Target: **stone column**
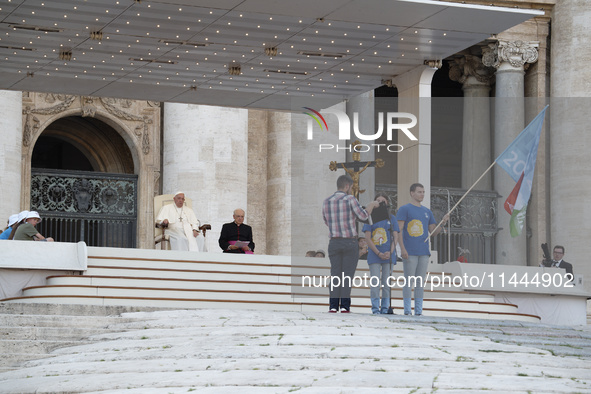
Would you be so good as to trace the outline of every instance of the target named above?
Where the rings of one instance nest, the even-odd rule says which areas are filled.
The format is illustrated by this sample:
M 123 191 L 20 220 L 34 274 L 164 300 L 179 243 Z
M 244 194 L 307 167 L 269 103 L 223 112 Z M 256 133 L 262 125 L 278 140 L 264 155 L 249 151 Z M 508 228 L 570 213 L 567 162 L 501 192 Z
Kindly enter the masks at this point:
M 375 134 L 375 116 L 374 95 L 373 90 L 349 99 L 346 104 L 346 108 L 347 114 L 351 122 L 351 127 L 353 127 L 355 113 L 358 117 L 358 122 L 359 132 L 363 134 L 371 135 Z M 371 167 L 364 170 L 359 179 L 359 200 L 363 206 L 367 206 L 375 198 L 375 167 Z M 360 152 L 360 161 L 371 161 L 375 160 L 375 152 L 373 149 L 366 152 Z M 353 161 L 353 153 L 346 152 L 347 162 Z M 352 140 L 348 141 L 349 145 L 358 139 L 352 131 Z M 376 141 L 359 141 L 363 144 L 369 145 Z M 362 189 L 366 192 L 361 193 Z
M 283 112 L 268 112 L 267 159 L 266 179 L 267 183 L 267 219 L 266 223 L 267 235 L 267 254 L 276 255 L 290 255 L 293 237 L 299 236 L 299 234 L 292 234 L 291 227 L 291 122 L 292 114 Z
M 1 183 L 0 194 L 0 228 L 4 229 L 7 220 L 10 215 L 21 211 L 21 198 L 22 142 L 23 137 L 22 122 L 22 92 L 18 91 L 12 91 L 0 90 L 0 130 L 2 130 L 2 138 L 0 141 L 0 185 Z
M 457 58 L 450 62 L 450 70 L 449 75 L 450 79 L 462 83 L 462 89 L 464 93 L 463 108 L 462 164 L 462 188 L 469 189 L 474 183 L 486 170 L 492 162 L 491 154 L 490 83 L 493 69 L 484 66 L 480 58 L 473 55 L 467 54 L 459 58 Z M 475 189 L 480 190 L 492 190 L 492 176 L 489 171 L 479 182 Z
M 555 3 L 552 27 L 551 76 L 552 80 L 551 94 L 553 98 L 550 104 L 551 118 L 550 148 L 551 156 L 550 162 L 551 236 L 552 246 L 558 244 L 566 248 L 565 260 L 572 263 L 574 273 L 585 275 L 585 289 L 591 292 L 591 265 L 587 263 L 589 257 L 588 236 L 591 232 L 591 212 L 587 196 L 591 195 L 591 168 L 587 163 L 591 141 L 589 130 L 589 114 L 591 110 L 591 71 L 589 67 L 591 60 L 591 31 L 586 27 L 591 18 L 591 9 L 587 0 L 563 0 Z
M 247 209 L 249 213 L 249 224 L 257 235 L 256 252 L 262 254 L 268 254 L 267 249 L 267 239 L 266 234 L 268 209 L 267 208 L 267 178 L 268 156 L 268 137 L 269 111 L 259 110 L 248 110 L 248 190 L 247 197 L 248 201 Z
M 410 196 L 409 189 L 412 184 L 418 182 L 424 185 L 426 194 L 423 205 L 430 208 L 431 154 L 431 87 L 432 77 L 437 69 L 436 64 L 432 64 L 433 67 L 426 65 L 420 66 L 393 79 L 393 83 L 398 88 L 399 102 L 398 112 L 406 112 L 415 115 L 417 119 L 417 125 L 410 130 L 418 140 L 413 142 L 400 130 L 398 136 L 398 143 L 404 146 L 404 150 L 398 154 L 398 204 L 397 208 L 410 202 Z M 408 122 L 405 118 L 404 123 Z
M 547 242 L 551 243 L 550 228 L 551 230 L 550 189 L 550 114 L 552 110 L 550 109 L 546 116 L 541 135 L 532 188 L 532 194 L 527 212 L 528 266 L 538 266 L 543 257 L 543 253 L 540 244 Z M 528 68 L 525 77 L 525 117 L 527 124 L 549 103 L 550 89 L 550 43 L 548 39 L 550 32 L 550 15 L 539 17 L 529 21 L 534 26 L 530 28 L 536 34 L 531 39 L 539 42 L 538 54 L 539 53 L 538 61 Z
M 524 86 L 524 64 L 533 63 L 538 59 L 537 43 L 517 41 L 511 42 L 501 40 L 483 49 L 483 61 L 484 65 L 497 68 L 496 72 L 494 154 L 495 159 L 506 148 L 525 127 Z M 504 210 L 503 205 L 516 183 L 504 170 L 497 166 L 494 170 L 494 188 L 501 196 L 499 200 L 499 225 L 502 229 L 496 236 L 496 264 L 517 265 L 527 265 L 527 259 L 525 225 L 524 232 L 518 237 L 511 237 L 509 229 L 509 216 Z
M 217 243 L 223 223 L 231 222 L 234 208 L 243 208 L 246 212 L 246 224 L 249 220 L 249 214 L 247 210 L 248 160 L 248 110 L 231 108 L 200 105 L 164 103 L 163 171 L 162 176 L 163 193 L 167 194 L 182 191 L 193 200 L 193 208 L 197 217 L 203 223 L 210 223 L 213 229 L 207 233 L 207 244 L 210 252 L 222 252 Z

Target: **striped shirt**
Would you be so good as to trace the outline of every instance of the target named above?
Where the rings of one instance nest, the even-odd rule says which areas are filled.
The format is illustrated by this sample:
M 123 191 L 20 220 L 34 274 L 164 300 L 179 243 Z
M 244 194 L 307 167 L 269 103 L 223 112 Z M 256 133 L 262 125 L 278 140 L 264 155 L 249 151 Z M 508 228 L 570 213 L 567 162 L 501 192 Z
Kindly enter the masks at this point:
M 330 237 L 349 238 L 357 237 L 356 223 L 356 219 L 363 221 L 367 220 L 369 215 L 361 206 L 358 201 L 353 195 L 349 195 L 339 190 L 323 201 L 323 216 L 325 224 L 329 227 Z

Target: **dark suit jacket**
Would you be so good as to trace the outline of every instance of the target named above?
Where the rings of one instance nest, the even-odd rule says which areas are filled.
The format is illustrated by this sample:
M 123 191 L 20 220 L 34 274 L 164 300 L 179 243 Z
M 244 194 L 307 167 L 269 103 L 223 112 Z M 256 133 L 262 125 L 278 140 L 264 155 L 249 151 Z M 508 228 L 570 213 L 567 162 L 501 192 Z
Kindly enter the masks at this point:
M 234 222 L 223 224 L 219 240 L 219 245 L 224 253 L 244 253 L 244 251 L 240 249 L 232 250 L 228 250 L 228 246 L 230 245 L 229 241 L 234 241 L 238 240 L 243 241 L 249 241 L 249 245 L 250 249 L 254 252 L 255 245 L 253 241 L 252 232 L 252 228 L 244 223 L 239 226 Z
M 573 273 L 573 269 L 572 264 L 569 263 L 563 260 L 558 267 L 559 268 L 565 269 L 567 273 L 568 274 L 575 275 Z M 544 261 L 543 264 L 546 267 L 551 267 L 554 262 L 555 261 Z M 574 280 L 574 275 L 573 277 Z

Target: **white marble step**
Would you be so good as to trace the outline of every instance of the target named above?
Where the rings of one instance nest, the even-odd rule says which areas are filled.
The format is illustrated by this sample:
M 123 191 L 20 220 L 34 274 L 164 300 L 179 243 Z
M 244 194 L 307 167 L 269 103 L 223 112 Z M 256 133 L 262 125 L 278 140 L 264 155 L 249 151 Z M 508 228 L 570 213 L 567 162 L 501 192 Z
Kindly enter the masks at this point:
M 113 256 L 88 256 L 88 266 L 134 267 L 140 269 L 194 270 L 199 271 L 232 272 L 237 271 L 255 273 L 259 272 L 285 274 L 308 275 L 330 275 L 330 264 L 327 259 L 309 258 L 305 261 L 293 260 L 285 256 L 265 262 L 261 262 L 258 257 L 273 257 L 271 256 L 256 256 L 257 258 L 247 261 L 216 261 L 212 258 L 204 260 L 167 260 L 154 258 L 148 259 Z M 369 268 L 365 262 L 360 262 L 355 273 L 361 276 L 365 273 L 369 273 Z M 393 276 L 403 275 L 402 265 L 395 265 L 393 271 Z
M 0 304 L 0 347 L 2 355 L 0 359 L 0 371 L 12 370 L 16 368 L 18 364 L 24 361 L 55 356 L 51 353 L 56 349 L 69 346 L 94 343 L 101 340 L 88 338 L 92 336 L 108 335 L 120 330 L 113 328 L 118 324 L 126 324 L 135 320 L 129 318 L 109 315 L 117 312 L 110 308 L 92 309 L 83 304 L 78 308 L 62 304 L 53 306 L 45 304 L 41 304 L 26 306 L 21 303 L 18 304 Z M 4 392 L 1 383 L 0 392 Z
M 239 270 L 249 273 L 289 274 L 291 274 L 291 267 L 288 265 L 271 265 L 255 263 L 250 263 L 216 262 L 198 261 L 190 262 L 168 261 L 151 260 L 111 259 L 97 259 L 89 258 L 88 263 L 89 267 L 99 266 L 106 267 L 125 267 L 134 268 L 140 270 L 152 270 L 154 269 L 176 271 L 203 271 L 226 272 L 236 272 Z
M 114 276 L 106 276 L 110 269 L 100 270 L 95 268 L 91 272 L 101 274 L 96 276 L 63 276 L 49 277 L 46 285 L 75 285 L 98 286 L 136 287 L 153 288 L 176 289 L 209 289 L 213 290 L 226 289 L 245 291 L 279 292 L 286 293 L 303 298 L 319 296 L 324 297 L 328 292 L 328 288 L 311 288 L 289 283 L 284 278 L 279 282 L 269 281 L 269 277 L 259 277 L 260 281 L 244 281 L 244 275 L 239 274 L 231 275 L 225 274 L 211 279 L 212 274 L 195 275 L 199 278 L 164 278 L 157 274 L 152 275 L 152 277 L 141 277 L 133 276 L 134 272 L 145 276 L 146 270 L 139 273 L 133 270 L 128 270 L 128 275 Z M 426 298 L 440 298 L 448 300 L 459 300 L 485 302 L 494 302 L 494 297 L 490 295 L 480 295 L 463 292 L 430 291 L 426 290 Z M 352 288 L 352 297 L 367 297 L 370 291 L 368 287 Z M 402 288 L 393 288 L 392 297 L 402 297 Z
M 128 267 L 124 266 L 120 267 L 96 266 L 91 266 L 84 272 L 84 276 L 98 276 L 129 277 L 156 278 L 198 280 L 205 278 L 213 280 L 226 280 L 230 277 L 238 277 L 240 281 L 257 282 L 270 282 L 291 284 L 291 277 L 288 272 L 283 274 L 260 272 L 255 273 L 249 272 L 232 271 L 224 272 L 206 272 L 187 270 L 189 271 L 181 271 L 169 270 L 165 268 L 159 269 L 147 269 Z
M 235 265 L 244 267 L 262 265 L 267 267 L 272 266 L 278 269 L 289 268 L 299 273 L 300 270 L 317 270 L 330 269 L 330 262 L 328 258 L 312 258 L 264 255 L 253 255 L 209 253 L 202 253 L 138 249 L 94 247 L 88 247 L 88 265 L 103 265 L 149 267 L 154 265 L 161 268 L 164 261 L 170 268 L 177 264 L 186 264 L 185 267 L 197 264 L 213 264 L 215 268 Z M 357 271 L 368 271 L 367 263 L 361 259 L 358 264 Z M 402 273 L 402 264 L 399 263 L 393 267 L 395 272 Z
M 193 300 L 149 298 L 110 297 L 67 295 L 60 294 L 32 297 L 24 297 L 17 299 L 5 301 L 5 302 L 58 304 L 81 305 L 110 306 L 128 306 L 161 308 L 170 309 L 170 308 L 191 309 L 197 308 L 202 309 L 228 309 L 251 310 L 282 311 L 303 311 L 302 304 L 298 303 L 285 304 L 272 301 L 261 303 L 243 302 L 239 300 Z M 315 305 L 306 305 L 306 308 L 311 308 L 312 311 L 321 312 L 326 312 L 327 307 L 326 301 L 321 304 Z
M 42 297 L 40 298 L 23 298 L 18 300 L 19 303 L 36 303 L 82 305 L 111 306 L 126 306 L 189 309 L 197 308 L 202 309 L 222 309 L 243 310 L 247 315 L 249 310 L 291 312 L 326 312 L 327 306 L 326 302 L 315 304 L 300 304 L 296 303 L 279 305 L 271 303 L 245 303 L 235 300 L 231 301 L 215 300 L 202 301 L 167 299 L 142 299 L 91 297 L 63 296 Z M 492 320 L 511 320 L 538 323 L 540 318 L 520 314 L 473 312 L 462 310 L 430 310 L 425 302 L 424 312 L 425 316 L 434 316 L 460 318 L 474 318 Z M 366 314 L 370 313 L 370 306 L 358 305 L 354 303 L 352 307 L 353 313 L 361 313 Z M 402 306 L 394 305 L 396 314 L 402 314 Z
M 300 292 L 306 294 L 325 291 L 327 287 L 314 287 L 321 282 L 305 282 L 307 287 L 301 289 L 302 278 L 299 274 L 292 276 L 288 273 L 245 272 L 240 270 L 223 272 L 185 270 L 179 271 L 166 268 L 158 268 L 150 269 L 143 267 L 134 267 L 122 266 L 118 267 L 104 266 L 90 266 L 83 276 L 103 276 L 133 278 L 146 278 L 181 280 L 191 280 L 230 281 L 255 283 L 272 283 L 297 286 L 301 288 Z M 484 293 L 470 293 L 451 287 L 434 287 L 434 291 L 430 292 L 431 282 L 426 281 L 426 291 L 435 294 L 434 297 L 450 297 L 462 299 L 475 299 L 482 300 L 495 298 L 491 295 Z M 356 287 L 353 294 L 362 294 L 367 287 Z M 394 287 L 393 291 L 401 291 L 400 287 Z M 397 277 L 397 273 L 393 273 L 393 277 Z M 362 283 L 366 285 L 370 282 L 366 281 Z
M 42 314 L 46 308 L 41 307 L 34 313 L 30 314 L 0 313 L 0 325 L 3 327 L 34 327 L 39 328 L 46 327 L 63 329 L 74 328 L 85 328 L 92 329 L 97 328 L 101 329 L 107 327 L 111 324 L 120 323 L 125 320 L 119 317 L 115 317 L 84 315 L 77 316 L 69 315 L 58 315 Z
M 275 274 L 280 276 L 285 275 L 291 275 L 299 277 L 306 276 L 330 276 L 330 267 L 324 266 L 313 266 L 313 265 L 293 267 L 289 265 L 266 264 L 254 263 L 222 262 L 213 262 L 195 261 L 191 262 L 150 260 L 122 259 L 103 259 L 89 258 L 88 265 L 89 270 L 95 267 L 111 267 L 115 269 L 128 268 L 140 270 L 156 270 L 174 272 L 202 272 L 225 273 L 259 274 L 270 275 Z M 369 276 L 369 269 L 366 267 L 358 267 L 356 271 L 356 276 Z M 402 270 L 394 269 L 392 276 L 394 277 L 403 276 Z
M 288 303 L 292 302 L 292 297 L 290 293 L 286 292 L 258 291 L 241 291 L 225 289 L 173 289 L 151 288 L 111 287 L 104 287 L 76 285 L 69 286 L 48 286 L 27 288 L 23 292 L 23 297 L 54 295 L 98 296 L 103 297 L 113 296 L 120 297 L 149 298 L 195 299 L 224 299 L 228 300 L 239 299 L 243 301 L 267 302 L 271 297 L 273 301 L 280 303 Z
M 293 297 L 289 291 L 249 290 L 196 288 L 143 288 L 76 285 L 62 285 L 58 286 L 50 286 L 36 287 L 25 289 L 23 296 L 28 297 L 61 296 L 102 297 L 133 298 L 155 298 L 201 300 L 215 300 L 231 302 L 236 299 L 242 302 L 265 303 L 272 299 L 273 303 L 283 304 L 302 303 L 326 303 L 326 295 L 319 294 L 315 297 Z M 459 301 L 445 298 L 435 299 L 426 298 L 424 307 L 445 310 L 463 310 L 473 312 L 477 311 L 505 313 L 516 313 L 515 306 L 506 304 L 482 303 L 471 301 Z M 355 303 L 363 305 L 370 305 L 368 293 L 364 296 L 355 297 Z M 401 298 L 394 298 L 393 305 L 402 305 Z
M 231 277 L 225 276 L 221 279 L 212 279 L 208 276 L 197 279 L 182 278 L 176 278 L 136 277 L 131 276 L 123 277 L 97 276 L 56 276 L 47 278 L 47 284 L 52 286 L 65 285 L 110 286 L 129 287 L 164 288 L 174 288 L 178 289 L 187 288 L 198 288 L 216 290 L 228 287 L 235 290 L 248 291 L 262 290 L 282 292 L 291 292 L 291 284 L 287 282 L 281 283 L 270 281 L 262 282 L 250 282 L 242 281 L 239 276 Z
M 89 248 L 89 269 L 82 274 L 50 277 L 46 285 L 24 289 L 23 297 L 13 299 L 8 302 L 40 303 L 115 306 L 126 306 L 180 308 L 226 308 L 325 312 L 327 308 L 328 287 L 302 287 L 303 275 L 329 276 L 329 259 L 306 259 L 281 256 L 236 255 L 230 256 L 221 254 L 119 249 L 111 248 Z M 427 315 L 440 316 L 535 320 L 536 318 L 518 314 L 514 305 L 494 303 L 494 297 L 490 294 L 478 294 L 461 291 L 453 287 L 436 287 L 431 291 L 431 282 L 426 281 L 424 310 Z M 370 310 L 369 288 L 366 281 L 352 288 L 353 308 L 369 314 Z M 392 293 L 392 305 L 398 312 L 402 312 L 402 288 L 394 287 Z M 356 273 L 358 277 L 368 277 L 367 265 L 361 262 Z M 402 272 L 397 265 L 392 277 L 402 277 Z
M 5 321 L 2 321 L 2 326 L 0 326 L 0 338 L 7 338 L 9 337 L 14 340 L 29 340 L 34 341 L 44 337 L 44 340 L 70 340 L 74 338 L 108 332 L 108 328 L 84 327 L 66 327 L 62 326 L 54 327 L 49 326 L 45 327 L 27 326 L 21 326 L 15 329 L 15 326 L 5 325 Z

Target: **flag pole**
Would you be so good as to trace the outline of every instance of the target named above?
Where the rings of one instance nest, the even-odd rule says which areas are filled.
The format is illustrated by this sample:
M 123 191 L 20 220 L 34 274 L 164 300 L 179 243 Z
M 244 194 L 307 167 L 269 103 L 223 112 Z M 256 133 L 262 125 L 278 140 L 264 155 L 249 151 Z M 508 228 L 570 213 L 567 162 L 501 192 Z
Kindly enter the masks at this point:
M 520 141 L 520 137 L 530 134 L 533 129 L 529 129 L 536 126 L 535 122 L 543 113 L 545 117 L 545 112 L 549 105 L 546 105 L 542 110 L 519 134 L 514 140 L 493 162 L 484 172 L 464 194 L 458 201 L 454 206 L 446 215 L 450 214 L 460 203 L 466 196 L 476 185 L 492 167 L 496 164 L 498 159 L 502 157 L 507 151 L 519 141 Z M 425 241 L 426 243 L 436 230 L 440 227 L 443 222 L 442 220 L 429 235 Z M 544 121 L 544 117 L 542 117 L 542 123 L 539 124 L 539 129 L 537 129 L 537 133 L 535 139 L 536 137 L 539 143 L 539 134 Z M 513 175 L 512 176 L 508 169 L 503 168 L 508 172 L 511 177 L 517 181 Z M 527 160 L 526 165 L 527 167 Z M 536 153 L 537 156 L 537 150 Z
M 457 202 L 446 214 L 447 215 L 454 211 L 461 202 L 467 195 L 476 185 L 493 167 L 496 163 L 496 159 L 482 174 L 473 184 L 463 195 Z M 439 223 L 429 235 L 425 241 L 426 242 L 427 242 L 436 230 L 442 225 L 443 221 L 442 219 Z

